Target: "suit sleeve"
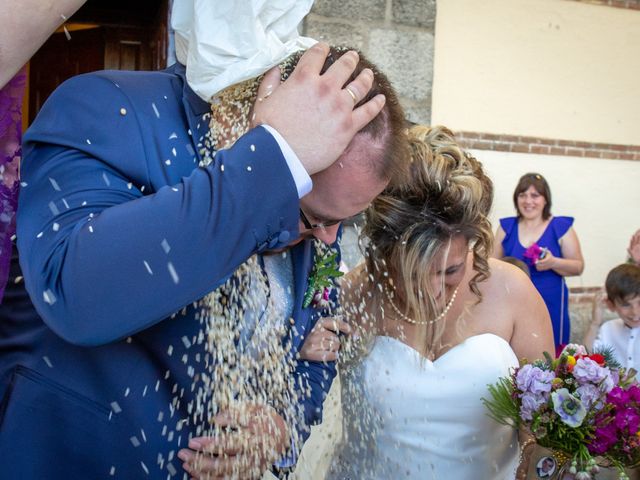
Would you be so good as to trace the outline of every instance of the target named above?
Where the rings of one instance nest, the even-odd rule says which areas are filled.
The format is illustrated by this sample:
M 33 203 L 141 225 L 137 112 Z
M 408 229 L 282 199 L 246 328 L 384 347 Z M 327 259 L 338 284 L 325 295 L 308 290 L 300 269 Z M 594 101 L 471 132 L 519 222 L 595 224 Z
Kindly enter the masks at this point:
M 165 160 L 150 152 L 146 121 L 118 85 L 99 76 L 86 75 L 67 81 L 53 94 L 26 135 L 18 216 L 18 244 L 27 288 L 40 315 L 52 330 L 69 342 L 84 345 L 99 345 L 112 342 L 150 327 L 216 288 L 251 254 L 269 248 L 281 248 L 297 235 L 298 203 L 297 189 L 275 140 L 261 126 L 247 133 L 228 151 L 219 151 L 210 167 L 193 169 L 172 185 L 163 184 L 161 165 Z M 192 164 L 195 159 L 178 157 L 173 161 Z M 186 131 L 186 121 L 181 119 L 181 128 Z
M 335 362 L 313 362 L 303 361 L 298 365 L 296 373 L 303 393 L 303 400 L 302 404 L 305 427 L 302 429 L 301 436 L 304 442 L 309 435 L 309 430 L 311 426 L 318 424 L 322 422 L 322 407 L 337 372 Z

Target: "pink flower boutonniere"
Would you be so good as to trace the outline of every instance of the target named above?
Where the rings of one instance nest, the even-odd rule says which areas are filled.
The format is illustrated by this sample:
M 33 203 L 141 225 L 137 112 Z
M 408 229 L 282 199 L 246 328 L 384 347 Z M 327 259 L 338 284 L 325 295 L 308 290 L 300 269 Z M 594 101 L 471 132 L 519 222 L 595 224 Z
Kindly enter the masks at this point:
M 304 296 L 303 307 L 306 308 L 311 305 L 318 308 L 324 308 L 330 306 L 330 294 L 333 288 L 335 288 L 334 279 L 344 275 L 339 269 L 337 258 L 337 252 L 328 247 L 323 253 L 318 252 L 316 255 L 316 260 L 310 275 L 307 289 Z

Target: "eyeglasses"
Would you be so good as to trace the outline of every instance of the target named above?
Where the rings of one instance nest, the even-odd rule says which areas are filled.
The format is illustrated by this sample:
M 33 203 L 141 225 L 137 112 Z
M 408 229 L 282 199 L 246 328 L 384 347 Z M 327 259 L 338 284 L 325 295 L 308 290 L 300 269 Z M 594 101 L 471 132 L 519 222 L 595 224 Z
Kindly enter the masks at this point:
M 319 228 L 323 229 L 340 223 L 344 220 L 333 220 L 312 224 L 308 219 L 302 210 L 303 209 L 299 209 L 300 218 L 306 229 L 311 230 Z

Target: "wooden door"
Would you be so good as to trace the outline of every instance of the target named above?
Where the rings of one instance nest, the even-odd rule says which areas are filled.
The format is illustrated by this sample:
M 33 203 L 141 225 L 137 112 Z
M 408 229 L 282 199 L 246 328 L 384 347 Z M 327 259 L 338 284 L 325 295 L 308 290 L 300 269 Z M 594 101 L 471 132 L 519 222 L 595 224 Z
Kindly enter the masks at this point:
M 78 30 L 71 32 L 71 40 L 67 39 L 66 33 L 55 33 L 31 59 L 29 69 L 29 123 L 31 123 L 47 98 L 64 80 L 79 74 L 104 69 L 105 49 L 105 30 L 99 27 L 83 30 Z
M 134 2 L 127 0 L 89 0 L 70 20 L 69 26 L 71 39 L 69 40 L 64 32 L 54 34 L 35 55 L 30 62 L 28 111 L 24 116 L 31 123 L 46 99 L 61 82 L 75 75 L 103 69 L 126 70 L 158 70 L 166 67 L 167 57 L 169 0 L 142 0 Z M 81 29 L 90 24 L 93 28 Z

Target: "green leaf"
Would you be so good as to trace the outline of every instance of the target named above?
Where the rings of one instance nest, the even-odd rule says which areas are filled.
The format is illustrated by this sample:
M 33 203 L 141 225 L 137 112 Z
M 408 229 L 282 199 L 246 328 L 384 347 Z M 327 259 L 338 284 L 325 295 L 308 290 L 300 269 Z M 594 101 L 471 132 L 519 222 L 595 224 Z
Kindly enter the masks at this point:
M 494 385 L 488 385 L 488 389 L 491 399 L 482 398 L 483 403 L 489 411 L 488 416 L 501 424 L 510 426 L 517 428 L 521 422 L 520 418 L 518 405 L 513 400 L 513 385 L 510 377 L 503 377 Z
M 545 351 L 544 353 L 543 351 L 543 355 L 547 364 L 550 367 L 548 368 L 552 368 L 553 362 L 554 361 L 550 354 L 549 353 Z

